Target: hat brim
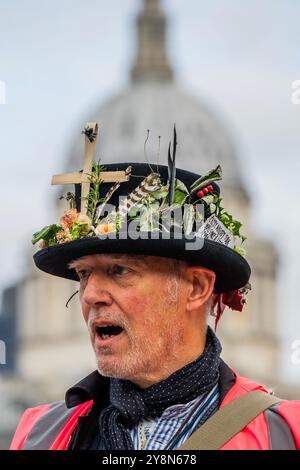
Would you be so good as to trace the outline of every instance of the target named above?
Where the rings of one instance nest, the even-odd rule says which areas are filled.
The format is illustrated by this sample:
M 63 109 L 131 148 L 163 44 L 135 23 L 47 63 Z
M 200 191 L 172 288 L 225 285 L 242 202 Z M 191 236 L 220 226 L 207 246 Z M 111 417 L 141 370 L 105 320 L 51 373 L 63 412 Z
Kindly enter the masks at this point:
M 96 254 L 122 253 L 139 254 L 183 260 L 213 270 L 216 274 L 215 292 L 217 293 L 233 291 L 244 286 L 250 278 L 251 270 L 249 265 L 245 258 L 230 248 L 220 243 L 204 238 L 202 249 L 187 249 L 187 245 L 191 248 L 196 241 L 196 237 L 191 239 L 185 237 L 178 239 L 174 237 L 170 239 L 147 239 L 139 238 L 134 240 L 130 238 L 123 239 L 117 238 L 101 239 L 95 236 L 76 240 L 42 249 L 35 253 L 33 258 L 36 266 L 44 272 L 66 279 L 79 281 L 78 277 L 74 269 L 69 269 L 68 265 L 71 261 L 84 256 Z

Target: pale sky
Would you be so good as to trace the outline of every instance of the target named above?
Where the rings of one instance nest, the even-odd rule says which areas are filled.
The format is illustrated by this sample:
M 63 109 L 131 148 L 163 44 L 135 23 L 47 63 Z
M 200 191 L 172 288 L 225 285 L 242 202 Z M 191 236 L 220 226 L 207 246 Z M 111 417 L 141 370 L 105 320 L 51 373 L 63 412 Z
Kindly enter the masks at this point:
M 274 241 L 280 256 L 279 296 L 280 330 L 283 347 L 282 372 L 290 381 L 300 381 L 300 365 L 293 365 L 290 358 L 292 342 L 300 338 L 300 319 L 297 296 L 298 292 L 300 253 L 298 238 L 300 223 L 298 206 L 300 163 L 300 105 L 291 104 L 292 82 L 300 78 L 299 29 L 300 1 L 292 0 L 165 0 L 164 7 L 170 19 L 169 42 L 170 55 L 180 84 L 215 110 L 231 130 L 237 145 L 243 175 L 252 199 L 252 225 L 258 236 L 264 236 Z M 128 84 L 128 71 L 134 55 L 134 21 L 141 2 L 137 0 L 53 0 L 46 2 L 35 0 L 0 0 L 0 79 L 6 83 L 6 104 L 0 105 L 1 205 L 1 256 L 0 289 L 21 278 L 31 253 L 31 234 L 53 220 L 50 180 L 67 156 L 79 122 L 89 109 L 94 109 Z

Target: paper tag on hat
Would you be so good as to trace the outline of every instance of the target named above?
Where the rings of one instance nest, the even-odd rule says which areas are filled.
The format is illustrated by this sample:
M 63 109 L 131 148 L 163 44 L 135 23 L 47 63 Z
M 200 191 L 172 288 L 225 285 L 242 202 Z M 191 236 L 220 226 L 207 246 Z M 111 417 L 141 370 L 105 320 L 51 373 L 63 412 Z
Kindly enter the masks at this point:
M 207 239 L 215 241 L 223 244 L 231 248 L 234 248 L 234 236 L 217 217 L 213 213 L 213 215 L 209 217 L 196 233 L 196 236 Z

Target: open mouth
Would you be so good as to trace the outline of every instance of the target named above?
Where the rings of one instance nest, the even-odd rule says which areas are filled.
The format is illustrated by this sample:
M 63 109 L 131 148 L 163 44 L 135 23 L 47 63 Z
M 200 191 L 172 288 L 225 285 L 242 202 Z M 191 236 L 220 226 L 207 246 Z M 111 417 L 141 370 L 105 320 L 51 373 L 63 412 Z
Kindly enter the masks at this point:
M 96 328 L 96 334 L 102 339 L 107 339 L 114 336 L 118 336 L 120 334 L 124 331 L 122 327 L 115 325 L 108 325 L 104 326 L 100 326 Z

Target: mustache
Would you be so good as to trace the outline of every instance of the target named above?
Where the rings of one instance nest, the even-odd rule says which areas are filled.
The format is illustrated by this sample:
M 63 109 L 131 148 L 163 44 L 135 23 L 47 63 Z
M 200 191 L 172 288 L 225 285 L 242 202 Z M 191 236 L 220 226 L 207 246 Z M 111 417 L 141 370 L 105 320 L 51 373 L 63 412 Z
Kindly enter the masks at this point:
M 119 314 L 111 313 L 112 312 L 101 313 L 93 311 L 91 311 L 87 322 L 88 331 L 93 332 L 93 328 L 94 324 L 100 321 L 111 322 L 121 327 L 127 332 L 131 331 L 130 325 L 128 321 L 123 315 Z

